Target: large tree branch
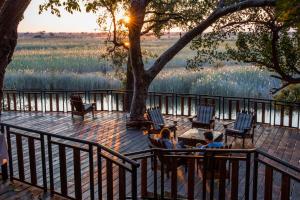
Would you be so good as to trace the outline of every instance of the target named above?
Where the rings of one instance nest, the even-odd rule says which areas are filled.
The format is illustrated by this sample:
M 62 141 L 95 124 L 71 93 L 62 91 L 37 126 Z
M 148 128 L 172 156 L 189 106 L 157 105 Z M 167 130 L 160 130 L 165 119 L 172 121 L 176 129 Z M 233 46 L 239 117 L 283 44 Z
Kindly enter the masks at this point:
M 252 59 L 245 58 L 243 61 L 246 63 L 253 63 L 251 64 L 255 63 L 262 66 L 266 66 L 268 68 L 273 68 L 273 65 L 269 63 L 259 60 L 255 58 L 250 58 Z
M 290 85 L 290 83 L 286 83 L 282 84 L 282 86 L 278 88 L 272 88 L 270 92 L 271 92 L 272 95 L 276 94 L 276 93 Z
M 276 0 L 248 0 L 237 3 L 236 3 L 232 5 L 224 7 L 218 7 L 207 19 L 202 22 L 197 26 L 183 35 L 181 39 L 180 39 L 172 46 L 159 57 L 152 66 L 148 71 L 147 69 L 147 75 L 152 79 L 156 78 L 155 77 L 172 58 L 180 51 L 190 42 L 196 37 L 203 33 L 206 29 L 220 18 L 228 14 L 241 10 L 253 7 L 272 6 L 276 5 L 275 4 Z
M 164 23 L 169 21 L 173 19 L 173 20 L 178 19 L 183 19 L 183 17 L 181 16 L 169 16 L 169 17 L 158 19 L 154 19 L 144 20 L 144 23 Z
M 178 13 L 163 12 L 153 11 L 147 11 L 146 10 L 145 15 L 149 14 L 153 14 L 159 16 L 181 16 L 182 18 L 182 15 Z
M 242 25 L 252 23 L 256 24 L 260 24 L 265 25 L 270 27 L 270 23 L 266 21 L 262 21 L 258 20 L 248 19 L 249 20 L 240 21 L 230 22 L 222 26 L 221 25 L 221 29 L 225 29 L 224 28 L 236 25 Z
M 273 95 L 280 91 L 281 90 L 292 84 L 299 84 L 300 82 L 300 78 L 295 78 L 290 76 L 288 77 L 283 78 L 275 75 L 272 75 L 271 77 L 280 79 L 280 80 L 284 82 L 282 83 L 281 87 L 277 88 L 272 88 L 271 93 Z
M 152 22 L 151 25 L 150 25 L 143 30 L 140 35 L 141 35 L 141 36 L 146 34 L 150 32 L 150 31 L 154 29 L 155 26 L 157 26 L 157 24 L 166 23 L 171 20 L 177 19 L 175 18 L 167 18 L 166 19 L 152 20 L 148 20 L 143 22 L 148 23 Z M 179 20 L 179 17 L 178 18 Z
M 149 26 L 142 31 L 140 35 L 142 36 L 148 33 L 152 30 L 153 30 L 153 29 L 155 26 L 155 24 L 153 24 Z

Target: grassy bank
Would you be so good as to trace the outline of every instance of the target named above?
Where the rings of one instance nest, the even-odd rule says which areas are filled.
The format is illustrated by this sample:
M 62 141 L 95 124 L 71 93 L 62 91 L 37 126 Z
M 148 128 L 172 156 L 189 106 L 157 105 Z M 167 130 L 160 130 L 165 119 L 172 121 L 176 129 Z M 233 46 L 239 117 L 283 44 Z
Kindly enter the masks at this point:
M 5 79 L 5 88 L 14 89 L 77 89 L 84 90 L 97 89 L 122 88 L 122 83 L 115 75 L 110 64 L 101 58 L 100 54 L 103 53 L 105 47 L 103 40 L 95 37 L 89 37 L 85 38 L 24 38 L 20 40 L 14 55 L 13 61 L 8 68 Z M 271 98 L 268 91 L 275 86 L 278 86 L 278 81 L 275 81 L 269 77 L 269 72 L 263 71 L 255 67 L 249 66 L 234 65 L 225 62 L 225 66 L 220 68 L 209 67 L 205 67 L 201 70 L 195 71 L 186 70 L 185 65 L 186 59 L 193 57 L 194 53 L 188 48 L 184 48 L 168 65 L 158 76 L 153 82 L 150 89 L 154 91 L 167 92 L 179 92 L 217 95 Z M 176 39 L 151 40 L 144 40 L 143 49 L 158 55 L 174 43 Z M 148 66 L 154 61 L 150 57 L 146 66 Z

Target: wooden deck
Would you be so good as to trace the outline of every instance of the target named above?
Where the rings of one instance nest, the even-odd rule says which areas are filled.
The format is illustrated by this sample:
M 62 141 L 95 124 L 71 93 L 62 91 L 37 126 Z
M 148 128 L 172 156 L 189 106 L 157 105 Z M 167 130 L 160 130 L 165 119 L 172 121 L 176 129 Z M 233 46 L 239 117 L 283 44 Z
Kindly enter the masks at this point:
M 147 137 L 140 131 L 127 130 L 125 124 L 126 118 L 125 113 L 119 112 L 111 112 L 103 111 L 97 113 L 95 120 L 88 114 L 83 122 L 80 117 L 72 119 L 70 114 L 64 113 L 40 113 L 18 112 L 4 112 L 1 116 L 1 122 L 7 123 L 33 129 L 62 135 L 96 142 L 111 148 L 121 153 L 126 153 L 134 151 L 143 150 L 148 148 Z M 255 142 L 254 146 L 262 149 L 270 154 L 288 162 L 293 165 L 300 167 L 300 134 L 298 129 L 288 128 L 276 126 L 264 125 L 258 125 L 255 131 Z M 52 197 L 44 194 L 42 190 L 30 187 L 20 183 L 16 183 L 15 187 L 6 184 L 0 184 L 0 199 L 37 199 L 41 198 L 46 199 L 60 199 L 56 196 Z M 167 118 L 176 118 L 178 121 L 178 128 L 177 135 L 179 136 L 186 131 L 191 128 L 191 124 L 186 117 L 181 117 L 167 116 Z M 297 199 L 300 189 L 299 185 L 293 185 L 293 199 Z M 235 148 L 241 148 L 241 141 L 234 142 L 231 138 L 228 143 L 232 143 Z M 215 129 L 222 131 L 222 126 L 219 121 Z M 253 147 L 247 139 L 246 148 Z M 239 198 L 244 198 L 242 193 Z M 88 196 L 83 196 L 88 200 Z M 184 184 L 182 187 L 184 191 Z

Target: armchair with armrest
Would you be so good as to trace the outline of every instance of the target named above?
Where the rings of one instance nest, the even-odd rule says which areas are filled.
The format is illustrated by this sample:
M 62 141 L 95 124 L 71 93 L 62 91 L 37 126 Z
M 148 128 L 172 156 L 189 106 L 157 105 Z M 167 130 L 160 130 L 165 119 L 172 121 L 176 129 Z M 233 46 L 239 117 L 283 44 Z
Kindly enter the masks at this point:
M 158 108 L 149 108 L 151 109 L 147 109 L 147 117 L 150 122 L 151 122 L 151 126 L 148 131 L 149 134 L 158 134 L 163 128 L 167 128 L 174 132 L 174 137 L 176 137 L 177 123 L 177 121 L 176 120 L 164 119 L 160 109 Z M 172 123 L 167 123 L 164 121 L 168 121 Z
M 70 97 L 71 108 L 72 118 L 75 114 L 76 115 L 82 116 L 83 119 L 85 117 L 83 116 L 89 112 L 92 112 L 92 115 L 94 119 L 94 114 L 96 106 L 96 103 L 92 103 L 88 104 L 83 103 L 81 96 L 73 94 Z
M 194 116 L 189 117 L 189 119 L 192 123 L 192 128 L 201 128 L 210 129 L 214 129 L 215 123 L 215 107 L 212 105 L 199 105 L 197 109 L 197 114 Z
M 255 117 L 253 113 L 249 112 L 242 111 L 242 112 L 237 113 L 237 116 L 236 121 L 235 121 L 228 123 L 223 124 L 225 131 L 225 142 L 227 142 L 227 136 L 231 136 L 237 138 L 242 138 L 243 140 L 243 148 L 245 144 L 245 138 L 251 138 L 253 144 L 254 136 L 254 130 L 256 126 L 254 122 Z M 233 128 L 229 128 L 227 127 L 231 124 L 233 124 Z

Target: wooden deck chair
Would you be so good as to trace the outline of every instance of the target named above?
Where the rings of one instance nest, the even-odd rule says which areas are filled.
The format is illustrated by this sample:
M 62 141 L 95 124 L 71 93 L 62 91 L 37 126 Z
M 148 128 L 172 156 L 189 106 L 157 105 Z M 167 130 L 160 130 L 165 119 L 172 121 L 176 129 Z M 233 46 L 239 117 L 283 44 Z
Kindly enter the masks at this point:
M 215 107 L 212 105 L 199 105 L 197 108 L 197 114 L 194 116 L 189 117 L 189 119 L 192 123 L 192 128 L 201 128 L 210 129 L 214 129 L 215 123 Z
M 165 119 L 164 119 L 160 109 L 158 108 L 149 108 L 151 109 L 147 109 L 147 117 L 150 122 L 151 122 L 151 126 L 148 131 L 150 135 L 151 134 L 158 134 L 163 128 L 167 128 L 174 132 L 174 137 L 176 137 L 177 123 L 177 121 L 175 120 L 167 120 L 173 123 L 165 123 Z
M 255 117 L 253 113 L 242 111 L 244 112 L 241 112 L 237 113 L 237 116 L 236 121 L 230 123 L 224 124 L 225 134 L 225 142 L 227 142 L 227 136 L 232 136 L 236 138 L 242 138 L 243 140 L 243 148 L 245 144 L 245 138 L 251 138 L 253 144 L 254 136 L 254 132 L 255 126 L 254 121 Z M 232 123 L 234 123 L 234 124 L 233 128 L 228 128 L 228 125 Z
M 92 112 L 92 115 L 94 119 L 94 115 L 96 104 L 94 103 L 88 104 L 84 104 L 81 97 L 78 95 L 74 95 L 74 94 L 70 96 L 70 100 L 71 106 L 72 118 L 75 115 L 83 116 L 81 117 L 84 118 L 84 115 L 90 112 Z

